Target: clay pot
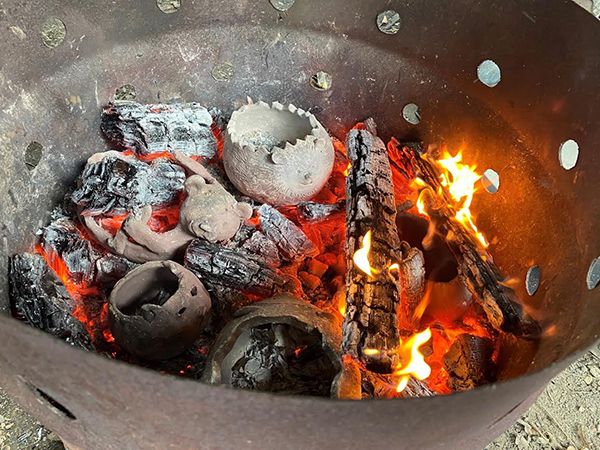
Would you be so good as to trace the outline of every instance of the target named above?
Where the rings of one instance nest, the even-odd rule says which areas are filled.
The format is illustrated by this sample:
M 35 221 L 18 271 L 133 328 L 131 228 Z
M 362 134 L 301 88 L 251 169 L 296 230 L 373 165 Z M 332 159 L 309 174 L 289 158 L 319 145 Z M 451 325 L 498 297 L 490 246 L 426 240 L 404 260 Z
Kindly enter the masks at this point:
M 130 272 L 116 284 L 109 297 L 109 325 L 116 342 L 124 349 L 133 355 L 146 360 L 163 360 L 176 356 L 181 353 L 198 339 L 208 319 L 211 306 L 211 300 L 208 293 L 198 278 L 191 272 L 173 261 L 156 261 L 143 264 Z
M 332 171 L 334 160 L 334 149 L 330 136 L 314 115 L 292 105 L 285 106 L 275 101 L 271 106 L 263 102 L 246 104 L 233 113 L 227 128 L 223 158 L 225 170 L 232 183 L 243 193 L 256 200 L 276 206 L 296 204 L 311 198 L 324 186 Z

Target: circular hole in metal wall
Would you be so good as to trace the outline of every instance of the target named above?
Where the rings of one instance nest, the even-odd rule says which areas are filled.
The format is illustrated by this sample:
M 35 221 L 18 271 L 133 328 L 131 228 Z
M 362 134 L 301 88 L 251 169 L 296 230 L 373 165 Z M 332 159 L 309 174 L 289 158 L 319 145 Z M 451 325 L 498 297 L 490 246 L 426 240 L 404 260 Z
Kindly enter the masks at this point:
M 393 35 L 399 32 L 401 24 L 401 20 L 400 16 L 398 12 L 394 10 L 387 10 L 378 14 L 376 21 L 378 29 L 382 32 L 389 35 Z
M 408 103 L 410 104 L 405 105 L 402 111 L 403 117 L 408 123 L 415 125 L 419 124 L 421 119 L 420 111 L 418 105 L 412 103 Z
M 588 289 L 591 290 L 596 288 L 600 282 L 600 257 L 596 257 L 592 262 L 589 267 L 586 279 Z
M 561 167 L 566 170 L 570 170 L 576 166 L 579 154 L 579 145 L 573 139 L 569 139 L 561 144 L 559 148 L 559 160 Z
M 164 13 L 166 14 L 170 14 L 176 12 L 181 6 L 181 0 L 157 0 L 157 5 L 160 10 Z
M 49 48 L 55 48 L 59 46 L 64 40 L 66 36 L 67 29 L 65 24 L 59 19 L 55 17 L 50 17 L 46 19 L 41 28 L 41 35 L 42 41 L 45 46 Z
M 316 89 L 322 91 L 329 90 L 332 86 L 332 76 L 328 73 L 323 71 L 319 71 L 311 77 L 310 82 L 311 86 Z
M 217 81 L 221 81 L 223 82 L 230 81 L 234 76 L 235 72 L 234 65 L 229 62 L 218 62 L 213 68 L 211 72 L 211 76 Z
M 500 177 L 498 173 L 494 170 L 490 168 L 491 169 L 486 169 L 481 178 L 481 182 L 487 192 L 494 194 L 498 192 L 500 184 Z
M 477 76 L 480 82 L 489 87 L 495 87 L 500 83 L 501 79 L 501 71 L 499 66 L 492 60 L 485 60 L 478 66 L 477 71 Z
M 296 0 L 270 0 L 271 5 L 276 9 L 283 12 L 288 10 L 294 5 L 295 1 Z
M 24 161 L 26 166 L 29 170 L 33 170 L 39 163 L 42 157 L 43 151 L 43 147 L 39 142 L 33 141 L 27 146 L 24 157 Z
M 534 265 L 529 268 L 526 275 L 526 290 L 529 295 L 532 296 L 536 293 L 540 285 L 541 277 L 541 270 L 538 265 Z
M 134 86 L 130 84 L 126 84 L 116 89 L 115 94 L 115 100 L 134 100 L 136 97 L 136 90 Z

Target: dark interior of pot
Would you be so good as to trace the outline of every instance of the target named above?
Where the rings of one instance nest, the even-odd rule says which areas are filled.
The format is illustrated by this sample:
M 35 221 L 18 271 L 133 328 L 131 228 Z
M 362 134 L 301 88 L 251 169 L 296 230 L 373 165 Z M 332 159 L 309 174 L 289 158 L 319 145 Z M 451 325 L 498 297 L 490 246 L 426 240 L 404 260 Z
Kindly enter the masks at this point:
M 500 359 L 504 379 L 525 375 L 497 388 L 513 396 L 479 419 L 475 417 L 492 391 L 485 389 L 435 399 L 396 400 L 384 406 L 363 405 L 365 418 L 403 417 L 408 408 L 392 406 L 405 401 L 423 414 L 446 415 L 455 396 L 460 418 L 450 418 L 435 433 L 451 436 L 467 423 L 479 423 L 458 437 L 448 437 L 449 448 L 476 448 L 496 433 L 556 371 L 598 338 L 600 330 L 600 292 L 594 289 L 600 279 L 599 190 L 600 95 L 595 91 L 600 74 L 600 57 L 589 48 L 600 36 L 593 21 L 569 2 L 477 1 L 407 3 L 350 0 L 322 2 L 297 0 L 287 11 L 278 10 L 267 0 L 209 2 L 117 2 L 84 5 L 79 2 L 8 2 L 0 14 L 2 67 L 0 71 L 0 168 L 0 228 L 2 232 L 2 258 L 0 262 L 0 311 L 10 314 L 7 283 L 8 257 L 31 249 L 36 231 L 48 222 L 51 212 L 80 173 L 89 155 L 113 148 L 100 133 L 100 112 L 119 92 L 134 93 L 140 103 L 196 102 L 231 113 L 248 100 L 293 104 L 313 113 L 332 136 L 342 139 L 356 123 L 372 116 L 382 140 L 397 139 L 460 150 L 482 171 L 492 169 L 501 177 L 498 192 L 474 197 L 477 224 L 491 240 L 495 263 L 512 280 L 511 285 L 527 312 L 543 330 L 537 343 L 516 339 Z M 230 433 L 225 421 L 209 414 L 199 427 L 179 423 L 168 432 L 150 431 L 147 437 L 188 443 L 204 432 L 207 448 L 224 438 L 242 444 L 244 432 L 250 447 L 275 448 L 284 441 L 307 448 L 354 448 L 376 433 L 357 427 L 346 437 L 327 441 L 327 433 L 342 431 L 335 421 L 359 412 L 361 405 L 333 402 L 329 406 L 310 398 L 301 401 L 265 396 L 254 407 L 280 412 L 281 417 L 305 416 L 308 429 L 320 419 L 325 430 L 309 437 L 276 431 L 264 439 L 259 426 Z M 40 413 L 24 386 L 46 384 L 53 398 L 69 399 L 65 369 L 56 368 L 60 361 L 79 358 L 79 353 L 46 336 L 31 338 L 23 324 L 2 317 L 0 337 L 13 345 L 1 348 L 0 362 L 9 391 L 35 412 Z M 44 418 L 75 443 L 86 443 L 91 448 L 113 448 L 107 430 L 128 431 L 139 423 L 130 419 L 115 426 L 107 418 L 111 409 L 93 412 L 83 399 L 70 405 L 82 426 L 67 432 L 61 417 Z M 216 403 L 256 401 L 252 393 L 233 394 L 209 386 L 203 393 L 206 408 L 224 409 Z M 196 385 L 163 378 L 155 385 L 165 387 L 159 402 L 185 397 Z M 394 8 L 401 18 L 398 32 L 391 35 L 378 30 L 377 13 Z M 404 440 L 425 448 L 437 448 L 443 441 L 423 432 Z M 411 428 L 407 424 L 379 439 L 381 446 L 393 443 Z M 37 350 L 57 355 L 54 364 L 40 356 L 38 368 L 30 362 Z M 84 387 L 102 397 L 101 376 Z M 331 86 L 319 90 L 319 71 L 331 76 Z M 91 353 L 85 357 L 102 367 L 109 362 Z M 135 369 L 114 365 L 106 374 Z M 52 386 L 59 373 L 66 390 Z M 194 405 L 182 400 L 179 410 L 194 410 Z M 495 63 L 490 72 L 479 64 L 489 59 Z M 30 353 L 22 351 L 29 341 L 38 343 Z M 490 81 L 497 67 L 502 79 Z M 140 372 L 149 381 L 160 375 Z M 73 382 L 81 383 L 80 375 L 73 374 Z M 41 33 L 50 24 L 59 28 Z M 90 432 L 93 417 L 98 428 Z M 423 400 L 430 406 L 415 406 Z

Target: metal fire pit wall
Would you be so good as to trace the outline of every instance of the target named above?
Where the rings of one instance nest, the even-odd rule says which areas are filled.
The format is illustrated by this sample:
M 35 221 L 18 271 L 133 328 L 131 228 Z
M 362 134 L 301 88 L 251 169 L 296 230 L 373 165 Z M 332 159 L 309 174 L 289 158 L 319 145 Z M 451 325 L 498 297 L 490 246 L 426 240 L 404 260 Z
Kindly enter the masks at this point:
M 96 449 L 163 448 L 357 449 L 362 448 L 479 449 L 509 426 L 531 403 L 547 381 L 597 339 L 600 326 L 600 290 L 588 290 L 585 278 L 591 263 L 600 253 L 600 159 L 597 152 L 600 141 L 600 55 L 596 50 L 600 29 L 595 21 L 568 0 L 436 0 L 408 2 L 381 0 L 298 0 L 286 13 L 275 10 L 267 0 L 183 0 L 180 9 L 167 15 L 151 0 L 88 2 L 73 0 L 4 1 L 0 5 L 0 149 L 1 308 L 8 313 L 6 274 L 7 256 L 29 248 L 31 237 L 75 177 L 87 156 L 105 148 L 99 132 L 99 111 L 121 85 L 133 84 L 139 101 L 195 100 L 230 111 L 248 96 L 310 107 L 333 133 L 341 136 L 353 123 L 370 115 L 376 119 L 383 137 L 418 138 L 464 149 L 466 160 L 500 172 L 501 188 L 496 195 L 480 195 L 474 207 L 482 230 L 499 239 L 492 252 L 503 271 L 521 280 L 517 292 L 547 331 L 533 360 L 515 349 L 511 368 L 526 375 L 470 392 L 444 397 L 386 401 L 349 402 L 280 396 L 215 387 L 162 375 L 74 349 L 7 316 L 0 317 L 0 383 L 15 399 L 74 448 Z M 44 45 L 40 31 L 49 17 L 60 19 L 66 26 L 65 40 L 53 49 Z M 493 59 L 503 71 L 501 83 L 492 89 L 477 81 L 476 68 L 484 60 Z M 559 166 L 558 147 L 570 137 L 580 144 L 578 165 L 568 172 Z M 392 7 L 400 13 L 401 27 L 395 36 L 377 31 L 376 14 Z M 542 285 L 533 298 L 527 295 L 522 282 L 531 263 L 541 267 Z M 333 88 L 322 92 L 310 87 L 310 77 L 322 69 L 333 76 Z M 417 103 L 423 116 L 419 125 L 409 125 L 401 115 L 406 103 Z M 39 145 L 43 146 L 40 164 L 34 156 Z M 44 41 L 51 46 L 58 41 L 47 36 Z

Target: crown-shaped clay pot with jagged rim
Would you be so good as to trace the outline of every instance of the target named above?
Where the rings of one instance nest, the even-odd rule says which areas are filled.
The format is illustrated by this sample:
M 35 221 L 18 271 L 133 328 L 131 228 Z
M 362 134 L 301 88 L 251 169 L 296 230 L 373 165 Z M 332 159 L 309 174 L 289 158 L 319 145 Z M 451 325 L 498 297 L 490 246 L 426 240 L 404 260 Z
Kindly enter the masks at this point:
M 313 114 L 291 105 L 285 106 L 278 102 L 274 102 L 270 105 L 262 101 L 256 103 L 250 102 L 233 112 L 227 128 L 223 158 L 224 166 L 230 180 L 241 192 L 256 200 L 278 206 L 295 204 L 310 199 L 323 187 L 331 173 L 334 161 L 334 148 L 330 136 Z

